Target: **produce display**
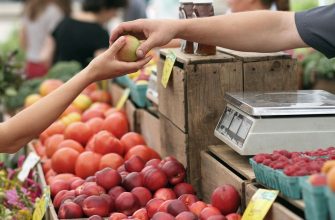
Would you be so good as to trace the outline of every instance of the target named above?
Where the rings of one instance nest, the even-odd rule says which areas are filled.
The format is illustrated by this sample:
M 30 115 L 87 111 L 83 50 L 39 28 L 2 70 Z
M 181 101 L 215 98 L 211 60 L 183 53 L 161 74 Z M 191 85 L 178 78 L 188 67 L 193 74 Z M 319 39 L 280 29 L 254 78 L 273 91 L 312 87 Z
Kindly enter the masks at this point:
M 2 162 L 0 165 L 0 219 L 6 220 L 9 219 L 31 219 L 35 208 L 35 203 L 42 195 L 42 187 L 37 181 L 37 174 L 34 170 L 30 172 L 26 180 L 22 183 L 17 177 L 22 167 L 25 157 L 21 156 L 18 162 L 18 167 L 15 169 L 7 168 Z

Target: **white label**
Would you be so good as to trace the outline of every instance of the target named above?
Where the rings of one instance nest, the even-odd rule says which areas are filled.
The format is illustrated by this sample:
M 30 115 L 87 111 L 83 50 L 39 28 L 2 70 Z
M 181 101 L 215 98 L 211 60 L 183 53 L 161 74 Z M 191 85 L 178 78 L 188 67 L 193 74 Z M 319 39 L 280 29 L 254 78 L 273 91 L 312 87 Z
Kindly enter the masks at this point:
M 233 120 L 234 115 L 234 111 L 230 110 L 232 109 L 227 109 L 226 113 L 225 113 L 222 125 L 226 128 L 229 128 L 230 125 L 232 120 Z
M 251 126 L 251 125 L 246 119 L 244 120 L 243 120 L 239 130 L 238 131 L 237 135 L 243 139 L 245 140 L 249 131 L 249 130 Z
M 21 170 L 18 175 L 18 179 L 22 182 L 24 182 L 28 176 L 31 169 L 37 164 L 40 159 L 40 158 L 36 153 L 32 152 L 28 155 L 28 156 L 24 162 Z
M 241 119 L 236 115 L 234 118 L 232 123 L 230 127 L 229 126 L 229 130 L 235 134 L 236 134 L 242 122 L 242 119 Z

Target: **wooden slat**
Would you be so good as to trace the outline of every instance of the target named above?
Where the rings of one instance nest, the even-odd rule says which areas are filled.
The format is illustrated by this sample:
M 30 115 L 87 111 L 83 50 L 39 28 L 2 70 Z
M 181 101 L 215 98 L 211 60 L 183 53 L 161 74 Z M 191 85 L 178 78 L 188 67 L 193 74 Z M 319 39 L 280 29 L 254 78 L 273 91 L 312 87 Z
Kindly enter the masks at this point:
M 136 115 L 137 123 L 139 127 L 139 131 L 143 136 L 148 146 L 152 148 L 158 152 L 161 156 L 164 152 L 161 146 L 160 133 L 160 122 L 159 118 L 156 117 L 147 111 L 141 109 L 137 111 Z
M 249 62 L 264 61 L 278 59 L 289 59 L 291 58 L 290 55 L 284 52 L 268 53 L 247 52 L 237 51 L 219 47 L 218 48 L 219 51 L 235 57 L 244 62 Z
M 189 140 L 188 163 L 191 173 L 190 172 L 191 183 L 195 185 L 200 185 L 201 180 L 198 174 L 198 170 L 200 169 L 200 152 L 206 149 L 208 145 L 223 143 L 214 136 L 214 131 L 224 109 L 226 104 L 223 98 L 226 92 L 237 92 L 243 90 L 242 77 L 242 70 L 239 62 L 234 63 L 214 64 L 203 64 L 186 67 L 187 87 L 187 106 L 188 114 L 186 115 L 188 123 L 188 134 Z
M 201 154 L 201 166 L 202 188 L 202 195 L 205 202 L 210 202 L 210 197 L 212 193 L 216 188 L 225 184 L 230 184 L 235 187 L 241 196 L 241 198 L 244 198 L 244 188 L 243 190 L 244 181 L 210 155 L 206 152 L 204 150 Z
M 211 152 L 220 159 L 226 163 L 235 170 L 243 176 L 248 180 L 253 181 L 255 180 L 255 175 L 251 166 L 249 163 L 249 158 L 244 156 L 242 156 L 235 152 L 233 149 L 226 145 L 217 145 L 215 146 L 213 145 L 208 147 Z
M 188 142 L 187 135 L 184 133 L 177 127 L 168 119 L 164 116 L 160 114 L 160 132 L 161 136 L 162 154 L 161 156 L 166 156 L 170 155 L 176 157 L 186 168 L 187 166 L 187 156 L 189 151 L 187 150 Z
M 108 89 L 112 97 L 112 105 L 115 106 L 116 106 L 117 103 L 120 99 L 123 93 L 124 89 L 122 87 L 115 83 L 111 82 L 109 84 L 109 89 Z
M 130 128 L 131 131 L 135 131 L 136 129 L 136 122 L 135 124 L 136 118 L 136 113 L 137 109 L 133 103 L 129 100 L 127 100 L 125 104 L 125 108 L 124 109 L 126 113 L 128 120 Z
M 160 50 L 161 55 L 164 57 L 171 51 L 175 54 L 177 58 L 177 62 L 179 62 L 183 64 L 192 64 L 211 63 L 217 63 L 232 62 L 234 59 L 234 57 L 221 52 L 217 51 L 216 55 L 210 56 L 201 56 L 189 54 L 184 54 L 186 53 L 181 52 L 179 48 L 175 48 L 173 49 L 164 49 Z
M 294 60 L 273 60 L 271 61 L 265 61 L 245 63 L 243 65 L 244 73 L 244 91 L 256 91 L 260 92 L 269 91 L 280 91 L 295 90 L 298 88 L 296 68 L 296 64 Z
M 186 114 L 186 99 L 185 94 L 186 88 L 185 79 L 186 81 L 185 75 L 185 71 L 178 67 L 174 67 L 171 75 L 170 80 L 166 88 L 163 87 L 161 83 L 163 65 L 165 65 L 161 59 L 158 66 L 158 86 L 157 84 L 160 103 L 159 106 L 159 112 L 169 119 L 180 129 L 185 132 L 187 132 L 186 120 L 185 116 Z

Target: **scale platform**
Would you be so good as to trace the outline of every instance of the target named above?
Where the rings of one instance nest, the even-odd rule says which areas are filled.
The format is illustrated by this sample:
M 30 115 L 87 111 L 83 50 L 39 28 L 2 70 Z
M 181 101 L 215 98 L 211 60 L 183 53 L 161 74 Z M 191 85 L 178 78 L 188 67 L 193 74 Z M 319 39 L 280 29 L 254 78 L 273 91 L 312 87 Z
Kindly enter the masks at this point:
M 278 150 L 285 149 L 291 151 L 303 151 L 329 147 L 335 145 L 335 95 L 321 90 L 298 90 L 300 91 L 277 92 L 259 93 L 255 92 L 247 93 L 227 93 L 225 97 L 227 104 L 226 108 L 214 132 L 214 135 L 231 147 L 241 155 L 254 155 L 258 153 L 270 153 L 274 150 Z

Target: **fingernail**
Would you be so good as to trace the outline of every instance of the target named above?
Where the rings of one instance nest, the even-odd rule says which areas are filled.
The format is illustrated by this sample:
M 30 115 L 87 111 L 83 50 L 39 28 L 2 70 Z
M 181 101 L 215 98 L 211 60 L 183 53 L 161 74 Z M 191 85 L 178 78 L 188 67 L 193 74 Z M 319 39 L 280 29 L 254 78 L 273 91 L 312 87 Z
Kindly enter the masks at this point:
M 142 50 L 137 50 L 137 57 L 139 58 L 143 58 L 144 56 L 144 54 Z
M 125 37 L 123 36 L 122 36 L 118 39 L 122 42 L 126 41 L 125 40 Z

